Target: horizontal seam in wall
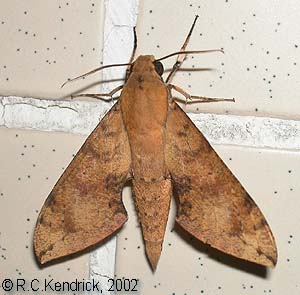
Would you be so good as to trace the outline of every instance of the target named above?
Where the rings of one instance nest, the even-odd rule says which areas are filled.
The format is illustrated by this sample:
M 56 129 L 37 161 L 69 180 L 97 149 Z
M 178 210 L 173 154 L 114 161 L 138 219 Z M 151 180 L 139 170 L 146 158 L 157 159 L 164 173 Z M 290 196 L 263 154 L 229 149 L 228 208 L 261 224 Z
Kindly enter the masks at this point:
M 20 128 L 47 131 L 58 131 L 85 135 L 89 134 L 112 105 L 112 103 L 99 101 L 96 102 L 74 101 L 47 100 L 24 97 L 8 96 L 10 97 L 0 97 L 0 126 L 11 128 Z M 300 121 L 263 117 L 211 114 L 204 113 L 200 114 L 187 114 L 195 124 L 212 144 L 236 145 L 240 146 L 260 148 L 278 149 L 296 151 L 300 151 Z

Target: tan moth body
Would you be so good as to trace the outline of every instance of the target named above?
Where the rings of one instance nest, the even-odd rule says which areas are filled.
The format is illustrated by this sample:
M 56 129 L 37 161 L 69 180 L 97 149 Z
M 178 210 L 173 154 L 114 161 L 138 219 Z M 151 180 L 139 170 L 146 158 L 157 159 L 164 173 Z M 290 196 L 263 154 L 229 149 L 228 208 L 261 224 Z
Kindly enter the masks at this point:
M 164 235 L 168 217 L 171 194 L 171 180 L 165 162 L 164 152 L 165 140 L 165 126 L 167 118 L 168 102 L 168 91 L 160 77 L 156 72 L 154 68 L 154 57 L 150 56 L 140 56 L 135 63 L 131 74 L 125 86 L 120 99 L 120 105 L 131 148 L 132 168 L 132 183 L 133 191 L 141 225 L 146 248 L 147 255 L 152 266 L 155 270 L 161 252 Z M 145 113 L 140 110 L 147 110 Z
M 275 266 L 277 259 L 276 245 L 270 229 L 260 210 L 239 182 L 215 152 L 201 133 L 173 100 L 169 89 L 155 69 L 155 58 L 149 55 L 137 57 L 119 100 L 93 131 L 57 183 L 50 194 L 43 207 L 37 222 L 34 239 L 34 247 L 37 258 L 42 263 L 77 252 L 102 241 L 120 229 L 127 219 L 127 214 L 122 202 L 121 195 L 125 182 L 130 179 L 144 239 L 146 252 L 153 269 L 156 268 L 161 252 L 169 210 L 170 200 L 174 191 L 179 201 L 176 221 L 195 238 L 233 256 L 266 266 Z

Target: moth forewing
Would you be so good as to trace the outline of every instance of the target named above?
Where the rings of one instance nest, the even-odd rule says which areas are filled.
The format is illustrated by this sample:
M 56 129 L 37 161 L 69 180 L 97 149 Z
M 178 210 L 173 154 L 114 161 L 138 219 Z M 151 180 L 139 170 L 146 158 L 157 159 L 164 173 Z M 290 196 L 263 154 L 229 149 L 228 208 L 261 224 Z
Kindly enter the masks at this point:
M 240 183 L 216 153 L 202 134 L 176 103 L 170 103 L 173 105 L 169 108 L 168 119 L 166 125 L 166 140 L 165 153 L 167 166 L 172 178 L 172 182 L 179 198 L 178 214 L 176 220 L 181 226 L 196 238 L 230 255 L 259 264 L 272 267 L 276 266 L 277 256 L 277 251 L 274 238 L 265 218 L 255 203 Z
M 118 230 L 127 219 L 127 214 L 121 199 L 121 193 L 129 173 L 131 162 L 130 148 L 121 113 L 119 103 L 117 103 L 102 120 L 87 139 L 54 187 L 44 204 L 37 221 L 34 237 L 34 247 L 36 256 L 41 264 L 82 250 L 100 242 Z

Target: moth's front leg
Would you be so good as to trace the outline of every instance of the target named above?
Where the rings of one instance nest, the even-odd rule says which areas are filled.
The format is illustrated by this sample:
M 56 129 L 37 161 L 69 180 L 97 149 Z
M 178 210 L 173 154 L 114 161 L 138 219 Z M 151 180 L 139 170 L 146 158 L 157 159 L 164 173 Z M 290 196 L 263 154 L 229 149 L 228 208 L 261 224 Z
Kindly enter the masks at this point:
M 124 85 L 121 85 L 115 88 L 111 91 L 109 93 L 91 94 L 88 93 L 82 94 L 71 95 L 71 97 L 72 99 L 78 97 L 89 97 L 97 99 L 106 100 L 106 101 L 113 100 L 113 95 L 123 88 Z M 109 99 L 105 98 L 108 97 L 109 97 Z

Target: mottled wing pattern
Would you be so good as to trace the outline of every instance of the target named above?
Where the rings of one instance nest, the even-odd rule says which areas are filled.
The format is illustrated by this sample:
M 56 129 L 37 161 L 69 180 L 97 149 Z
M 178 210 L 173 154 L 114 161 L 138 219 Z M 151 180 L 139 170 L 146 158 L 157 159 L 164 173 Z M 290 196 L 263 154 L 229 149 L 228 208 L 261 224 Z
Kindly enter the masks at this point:
M 219 250 L 237 257 L 262 265 L 274 267 L 277 260 L 277 252 L 275 242 L 270 229 L 262 213 L 246 191 L 216 153 L 201 133 L 174 101 L 169 107 L 166 129 L 166 146 L 165 153 L 166 163 L 172 178 L 174 188 L 179 198 L 179 206 L 176 221 L 186 230 L 195 237 Z
M 118 102 L 103 119 L 91 134 L 56 184 L 46 201 L 40 213 L 36 226 L 34 240 L 34 247 L 37 258 L 42 263 L 82 250 L 101 241 L 112 234 L 122 226 L 127 219 L 127 214 L 121 199 L 122 188 L 128 176 L 131 163 L 130 149 L 127 136 Z

